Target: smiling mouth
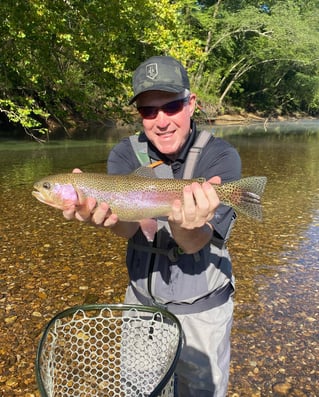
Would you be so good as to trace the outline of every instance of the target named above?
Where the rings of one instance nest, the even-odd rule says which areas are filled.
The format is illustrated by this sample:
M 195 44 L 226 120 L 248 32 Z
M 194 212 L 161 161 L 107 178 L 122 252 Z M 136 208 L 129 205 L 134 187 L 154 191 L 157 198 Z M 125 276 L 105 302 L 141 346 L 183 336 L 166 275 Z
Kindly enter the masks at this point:
M 157 135 L 161 137 L 163 136 L 167 136 L 172 135 L 176 132 L 174 131 L 168 131 L 166 132 L 157 132 Z

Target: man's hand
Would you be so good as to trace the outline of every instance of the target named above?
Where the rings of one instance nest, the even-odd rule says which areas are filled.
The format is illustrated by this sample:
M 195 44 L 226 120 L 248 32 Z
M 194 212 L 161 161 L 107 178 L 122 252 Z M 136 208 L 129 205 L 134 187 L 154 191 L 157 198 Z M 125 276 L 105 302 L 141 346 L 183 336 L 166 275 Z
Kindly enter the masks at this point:
M 64 217 L 69 220 L 76 219 L 83 222 L 87 222 L 93 224 L 91 225 L 100 226 L 111 227 L 115 225 L 118 221 L 117 215 L 112 213 L 107 203 L 102 203 L 98 206 L 96 200 L 92 197 L 85 198 L 79 197 L 79 203 L 75 204 L 63 212 Z M 72 171 L 74 173 L 79 173 L 83 172 L 77 168 Z
M 64 217 L 69 220 L 76 219 L 80 221 L 89 223 L 95 226 L 103 226 L 111 229 L 117 235 L 129 239 L 136 233 L 139 227 L 139 222 L 127 222 L 119 221 L 118 216 L 112 213 L 108 204 L 104 202 L 99 204 L 97 202 L 93 197 L 84 198 L 82 197 L 78 197 L 78 202 L 63 212 Z M 76 168 L 72 173 L 81 173 L 82 171 Z
M 173 237 L 178 245 L 185 253 L 190 254 L 195 253 L 202 249 L 211 240 L 213 228 L 210 222 L 214 215 L 216 209 L 220 203 L 219 199 L 215 190 L 211 183 L 218 184 L 222 183 L 220 177 L 215 177 L 206 182 L 200 184 L 196 182 L 189 185 L 184 188 L 183 197 L 183 204 L 181 200 L 176 200 L 173 205 L 171 214 L 168 218 Z
M 183 193 L 183 204 L 181 200 L 176 200 L 173 205 L 171 214 L 168 219 L 171 222 L 179 225 L 179 227 L 190 230 L 198 228 L 203 226 L 213 218 L 216 209 L 220 203 L 219 199 L 215 190 L 211 183 L 220 184 L 221 180 L 220 177 L 212 177 L 209 182 L 205 182 L 202 184 L 195 182 L 190 185 L 185 187 Z

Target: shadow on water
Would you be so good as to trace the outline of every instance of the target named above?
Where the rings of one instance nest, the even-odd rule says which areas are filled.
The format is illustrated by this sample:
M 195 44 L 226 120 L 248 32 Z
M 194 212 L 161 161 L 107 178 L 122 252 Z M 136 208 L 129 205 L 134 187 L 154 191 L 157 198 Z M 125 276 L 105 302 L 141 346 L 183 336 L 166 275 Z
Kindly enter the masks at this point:
M 215 134 L 223 136 L 239 150 L 243 164 L 243 175 L 264 175 L 269 178 L 263 202 L 264 210 L 264 221 L 259 224 L 240 216 L 229 243 L 237 282 L 229 396 L 304 396 L 313 397 L 318 395 L 318 350 L 319 264 L 319 123 L 312 121 L 311 126 L 307 123 L 282 124 L 273 131 L 262 132 L 263 125 L 248 126 L 248 132 L 241 127 L 216 128 Z M 125 241 L 114 237 L 109 231 L 74 222 L 67 222 L 59 212 L 36 201 L 31 195 L 33 181 L 51 173 L 71 171 L 75 166 L 87 171 L 104 172 L 107 154 L 111 146 L 100 141 L 82 141 L 78 142 L 51 142 L 47 145 L 12 143 L 0 143 L 0 197 L 2 205 L 0 216 L 0 241 L 1 245 L 0 268 L 0 386 L 1 396 L 38 396 L 35 380 L 34 360 L 36 347 L 43 327 L 56 313 L 76 304 L 100 302 L 120 302 L 123 298 L 127 278 L 125 266 Z

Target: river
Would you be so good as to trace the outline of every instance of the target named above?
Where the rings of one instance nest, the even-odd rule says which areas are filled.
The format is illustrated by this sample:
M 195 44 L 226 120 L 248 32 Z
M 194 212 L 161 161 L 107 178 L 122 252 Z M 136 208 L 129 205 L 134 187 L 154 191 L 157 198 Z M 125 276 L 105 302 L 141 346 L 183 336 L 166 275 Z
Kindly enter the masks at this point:
M 243 127 L 216 127 L 214 133 L 225 138 L 239 150 L 243 165 L 243 176 L 264 175 L 269 178 L 263 202 L 263 221 L 258 223 L 239 215 L 229 246 L 236 278 L 235 313 L 232 340 L 232 361 L 228 397 L 306 396 L 314 397 L 319 395 L 319 287 L 319 121 L 299 121 L 294 123 L 259 124 Z M 84 224 L 65 221 L 60 212 L 36 201 L 31 195 L 33 182 L 43 176 L 61 171 L 69 171 L 76 166 L 86 171 L 105 172 L 105 160 L 111 145 L 101 141 L 60 141 L 47 143 L 0 141 L 0 195 L 1 201 L 0 224 L 0 395 L 4 397 L 23 396 L 31 397 L 39 396 L 35 380 L 35 358 L 36 348 L 43 328 L 55 314 L 73 305 L 87 303 L 116 303 L 122 301 L 127 279 L 125 264 L 125 241 L 114 237 L 110 232 Z

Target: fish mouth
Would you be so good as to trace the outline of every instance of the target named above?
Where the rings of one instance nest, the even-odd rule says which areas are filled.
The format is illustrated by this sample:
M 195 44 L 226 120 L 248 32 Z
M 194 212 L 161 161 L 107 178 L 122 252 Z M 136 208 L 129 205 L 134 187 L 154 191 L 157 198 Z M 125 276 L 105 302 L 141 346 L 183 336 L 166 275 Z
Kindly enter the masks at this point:
M 67 207 L 62 205 L 64 204 L 62 203 L 61 203 L 56 200 L 50 199 L 50 197 L 43 195 L 42 192 L 38 191 L 39 190 L 34 190 L 33 192 L 32 190 L 32 195 L 39 201 L 50 206 L 58 209 L 63 210 L 67 209 Z
M 34 188 L 35 190 L 32 191 L 32 195 L 38 200 L 41 202 L 47 204 L 52 202 L 47 198 L 49 197 L 45 197 L 39 190 L 37 190 L 35 186 Z
M 32 195 L 39 201 L 50 206 L 60 210 L 66 210 L 75 205 L 76 203 L 72 200 L 61 200 L 60 196 L 51 195 L 49 191 L 44 192 L 37 188 L 36 184 L 33 188 Z
M 37 190 L 33 190 L 32 192 L 32 196 L 33 195 L 37 197 L 37 195 L 42 194 Z
M 38 200 L 43 203 L 52 205 L 53 203 L 53 201 L 48 194 L 43 194 L 43 191 L 40 190 L 37 186 L 38 185 L 34 185 L 33 188 L 32 195 Z

